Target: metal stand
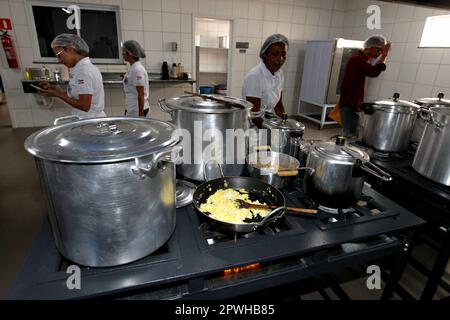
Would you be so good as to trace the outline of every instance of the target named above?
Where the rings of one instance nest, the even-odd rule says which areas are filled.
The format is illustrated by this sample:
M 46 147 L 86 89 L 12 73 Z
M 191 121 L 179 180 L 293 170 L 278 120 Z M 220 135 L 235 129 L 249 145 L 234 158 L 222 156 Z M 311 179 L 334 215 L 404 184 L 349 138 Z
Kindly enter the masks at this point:
M 432 270 L 425 287 L 423 291 L 420 300 L 432 300 L 435 293 L 440 282 L 450 256 L 450 236 L 447 231 L 447 239 L 444 241 L 433 266 Z
M 326 121 L 326 117 L 328 113 L 328 109 L 336 107 L 335 106 L 335 104 L 317 104 L 319 103 L 304 100 L 300 100 L 298 110 L 299 116 L 307 119 L 311 121 L 319 124 L 320 131 L 325 125 L 329 125 L 336 124 L 338 123 L 334 121 Z M 320 119 L 317 119 L 317 117 L 313 117 L 313 115 L 319 115 L 316 113 L 305 113 L 301 112 L 301 102 L 305 102 L 317 107 L 321 108 Z
M 404 249 L 402 253 L 398 256 L 393 266 L 389 276 L 386 282 L 385 288 L 381 297 L 381 300 L 390 300 L 394 292 L 395 288 L 399 281 L 407 263 L 407 260 L 409 256 L 410 247 L 413 237 L 414 239 L 415 229 L 409 232 L 404 244 Z

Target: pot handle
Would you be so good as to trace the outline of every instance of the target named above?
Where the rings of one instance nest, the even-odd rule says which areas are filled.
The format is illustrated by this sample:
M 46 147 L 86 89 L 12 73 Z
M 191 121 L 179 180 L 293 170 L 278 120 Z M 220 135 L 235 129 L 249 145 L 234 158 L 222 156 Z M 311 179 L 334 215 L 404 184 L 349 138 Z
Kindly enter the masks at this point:
M 162 111 L 171 115 L 172 118 L 173 109 L 172 111 L 170 108 L 167 107 L 166 103 L 166 99 L 164 98 L 160 98 L 158 101 L 158 106 Z
M 430 112 L 430 119 L 431 123 L 433 123 L 435 127 L 438 131 L 442 131 L 442 130 L 446 125 L 447 121 L 440 122 L 435 119 L 434 116 L 435 113 Z
M 361 164 L 360 168 L 365 171 L 369 173 L 386 182 L 390 181 L 392 180 L 392 176 L 384 171 L 380 168 L 374 164 L 370 162 L 364 162 L 366 163 Z
M 80 120 L 80 117 L 77 115 L 71 115 L 69 116 L 65 116 L 56 118 L 54 121 L 53 125 L 58 125 L 62 122 L 65 122 L 67 120 L 72 120 L 67 122 L 71 122 L 75 121 Z
M 421 108 L 419 112 L 420 119 L 421 117 L 424 121 L 429 122 L 430 122 L 431 118 L 431 116 L 430 111 L 426 108 Z
M 268 215 L 264 217 L 262 221 L 261 221 L 255 225 L 254 230 L 261 228 L 267 225 L 268 224 L 273 222 L 285 215 L 286 209 L 286 207 L 284 206 L 277 208 L 272 211 Z
M 215 162 L 218 166 L 221 177 L 222 178 L 224 178 L 224 174 L 222 168 L 222 167 L 218 161 L 214 159 L 209 159 L 209 160 L 205 162 L 203 170 L 203 174 L 205 181 L 209 181 L 209 180 L 206 175 L 206 167 L 209 162 Z
M 164 150 L 159 152 L 154 155 L 152 160 L 147 164 L 142 164 L 139 158 L 135 158 L 135 165 L 131 169 L 133 173 L 137 175 L 143 180 L 151 171 L 154 168 L 162 161 L 169 161 L 175 163 L 175 164 L 181 160 L 180 153 L 182 150 L 182 145 L 173 147 L 169 150 Z M 166 156 L 170 155 L 170 157 Z

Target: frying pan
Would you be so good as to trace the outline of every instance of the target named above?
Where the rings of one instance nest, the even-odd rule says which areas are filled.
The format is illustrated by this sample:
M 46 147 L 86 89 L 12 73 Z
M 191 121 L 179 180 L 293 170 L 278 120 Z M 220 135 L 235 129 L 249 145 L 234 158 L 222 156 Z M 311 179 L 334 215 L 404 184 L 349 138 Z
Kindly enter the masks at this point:
M 208 221 L 219 229 L 239 233 L 249 233 L 265 227 L 280 218 L 285 214 L 285 200 L 283 194 L 276 188 L 268 184 L 254 178 L 244 177 L 224 177 L 222 170 L 218 163 L 220 169 L 221 177 L 210 181 L 205 177 L 206 182 L 197 187 L 193 195 L 193 204 L 201 216 L 205 217 Z M 200 205 L 207 202 L 208 197 L 213 195 L 217 190 L 231 188 L 237 190 L 244 189 L 248 192 L 250 201 L 254 201 L 258 200 L 262 203 L 279 206 L 265 217 L 258 217 L 249 221 L 248 223 L 240 224 L 229 223 L 212 218 L 209 213 L 200 212 Z

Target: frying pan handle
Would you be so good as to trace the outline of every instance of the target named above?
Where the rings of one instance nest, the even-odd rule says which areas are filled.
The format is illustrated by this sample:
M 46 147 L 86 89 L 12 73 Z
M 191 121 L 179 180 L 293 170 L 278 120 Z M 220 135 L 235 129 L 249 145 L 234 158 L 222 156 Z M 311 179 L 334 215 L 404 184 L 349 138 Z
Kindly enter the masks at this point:
M 283 206 L 275 209 L 269 214 L 260 222 L 254 227 L 255 230 L 259 228 L 263 227 L 268 224 L 280 218 L 285 214 L 286 208 L 287 207 Z
M 221 176 L 221 178 L 224 178 L 224 174 L 222 168 L 220 164 L 217 160 L 213 159 L 209 159 L 209 160 L 205 162 L 204 167 L 203 174 L 205 181 L 209 181 L 206 175 L 206 168 L 207 164 L 211 162 L 215 162 L 218 166 Z

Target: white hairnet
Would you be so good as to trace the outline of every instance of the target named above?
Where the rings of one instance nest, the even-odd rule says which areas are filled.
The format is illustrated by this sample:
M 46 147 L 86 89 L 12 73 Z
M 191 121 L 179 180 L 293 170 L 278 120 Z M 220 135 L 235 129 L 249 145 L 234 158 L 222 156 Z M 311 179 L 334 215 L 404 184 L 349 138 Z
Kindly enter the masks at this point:
M 262 46 L 259 54 L 260 58 L 263 58 L 263 55 L 272 44 L 277 43 L 284 43 L 288 48 L 289 44 L 288 38 L 281 34 L 272 34 L 265 40 Z
M 61 34 L 55 37 L 51 44 L 51 48 L 58 47 L 64 48 L 70 46 L 77 52 L 83 56 L 88 56 L 89 52 L 89 47 L 85 41 L 82 38 L 75 34 L 71 34 L 65 33 L 66 34 Z
M 366 48 L 376 47 L 377 48 L 382 48 L 387 42 L 386 38 L 382 35 L 374 35 L 372 36 L 371 36 L 364 41 L 363 47 Z
M 146 58 L 145 51 L 142 47 L 137 41 L 133 40 L 129 40 L 124 42 L 123 41 L 122 47 L 126 49 L 133 57 L 138 58 Z

